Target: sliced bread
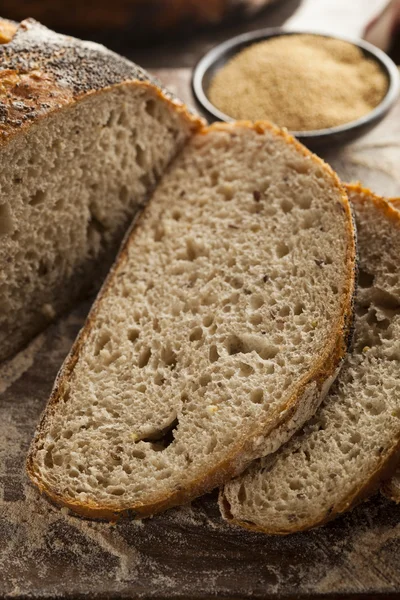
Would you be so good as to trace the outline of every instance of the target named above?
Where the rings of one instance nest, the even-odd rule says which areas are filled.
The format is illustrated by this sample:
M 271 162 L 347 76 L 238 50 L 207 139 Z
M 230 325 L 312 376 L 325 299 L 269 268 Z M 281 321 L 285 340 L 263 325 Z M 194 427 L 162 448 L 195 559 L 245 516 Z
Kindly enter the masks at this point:
M 355 213 L 358 232 L 360 260 L 359 287 L 357 295 L 354 345 L 333 388 L 318 411 L 299 434 L 295 436 L 276 454 L 256 462 L 240 477 L 228 483 L 220 493 L 220 506 L 224 517 L 232 523 L 271 534 L 287 534 L 307 529 L 324 523 L 350 508 L 377 489 L 381 481 L 390 475 L 399 457 L 400 439 L 400 276 L 398 269 L 398 257 L 400 253 L 400 215 L 384 200 L 357 186 L 349 186 L 348 191 Z
M 400 468 L 399 466 L 392 478 L 386 481 L 383 485 L 381 490 L 384 495 L 388 498 L 400 504 Z M 397 210 L 400 211 L 400 198 L 391 198 L 390 201 L 391 205 Z
M 17 26 L 3 20 L 0 24 L 0 143 L 0 360 L 9 357 L 91 285 L 96 277 L 110 265 L 123 235 L 133 216 L 143 204 L 158 179 L 192 131 L 199 128 L 201 121 L 189 114 L 183 106 L 137 66 L 98 45 L 55 34 L 31 19 Z
M 277 449 L 312 414 L 329 386 L 346 351 L 351 320 L 355 261 L 354 231 L 347 196 L 333 171 L 287 134 L 266 124 L 239 123 L 231 125 L 216 125 L 193 137 L 159 184 L 149 204 L 126 243 L 91 312 L 87 322 L 62 369 L 28 456 L 28 473 L 34 482 L 56 502 L 86 516 L 113 519 L 122 514 L 145 516 L 189 500 L 218 485 L 244 469 L 252 459 Z

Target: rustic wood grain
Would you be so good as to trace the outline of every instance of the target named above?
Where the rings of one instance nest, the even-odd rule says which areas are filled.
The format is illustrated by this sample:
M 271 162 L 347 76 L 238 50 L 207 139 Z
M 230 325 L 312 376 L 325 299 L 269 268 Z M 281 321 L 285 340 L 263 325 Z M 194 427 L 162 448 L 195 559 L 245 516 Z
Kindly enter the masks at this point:
M 322 529 L 283 538 L 275 538 L 243 531 L 226 524 L 220 518 L 214 494 L 199 499 L 190 506 L 175 509 L 142 523 L 123 521 L 114 526 L 86 521 L 65 514 L 51 505 L 28 483 L 24 469 L 25 454 L 41 412 L 44 408 L 57 372 L 87 314 L 90 301 L 78 306 L 74 312 L 50 328 L 7 365 L 0 366 L 0 597 L 27 598 L 139 598 L 152 599 L 265 598 L 387 599 L 400 597 L 400 507 L 378 496 Z M 371 133 L 346 147 L 325 149 L 323 155 L 346 181 L 360 179 L 379 194 L 400 195 L 400 102 L 388 117 Z M 148 59 L 159 77 L 189 103 L 193 102 L 190 89 L 191 70 L 185 66 L 199 50 L 209 47 L 211 41 L 208 37 L 189 57 L 177 48 L 172 63 L 155 62 L 154 54 Z M 277 21 L 284 21 L 300 2 L 287 2 L 285 14 L 272 11 Z M 167 63 L 179 68 L 162 68 Z

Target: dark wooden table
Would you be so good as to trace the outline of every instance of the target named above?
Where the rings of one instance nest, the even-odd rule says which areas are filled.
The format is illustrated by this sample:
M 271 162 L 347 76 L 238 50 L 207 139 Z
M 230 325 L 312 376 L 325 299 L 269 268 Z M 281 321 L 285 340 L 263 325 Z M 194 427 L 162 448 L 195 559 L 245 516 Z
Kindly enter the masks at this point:
M 87 301 L 65 318 L 51 327 L 9 363 L 0 367 L 0 596 L 18 598 L 155 598 L 160 599 L 197 598 L 327 598 L 400 598 L 400 507 L 385 500 L 379 495 L 350 513 L 321 529 L 284 538 L 277 538 L 246 532 L 227 525 L 220 518 L 214 495 L 203 497 L 189 506 L 179 508 L 141 523 L 125 521 L 113 526 L 81 520 L 71 516 L 48 504 L 27 481 L 24 470 L 25 455 L 40 414 L 44 407 L 57 372 L 87 314 L 89 306 Z M 400 195 L 400 103 L 384 121 L 367 136 L 348 146 L 324 151 L 324 156 L 346 181 L 359 179 L 381 194 Z M 236 33 L 239 28 L 230 28 L 176 44 L 167 43 L 157 51 L 125 49 L 126 53 L 145 63 L 184 99 L 191 103 L 190 82 L 191 67 L 202 52 L 220 39 Z M 249 26 L 277 25 L 305 17 L 310 7 L 289 0 L 265 13 L 263 20 Z M 341 11 L 324 29 L 341 26 L 337 19 L 360 26 L 355 10 L 367 4 L 367 0 L 349 0 L 347 9 L 342 0 L 316 0 L 329 6 L 341 4 Z

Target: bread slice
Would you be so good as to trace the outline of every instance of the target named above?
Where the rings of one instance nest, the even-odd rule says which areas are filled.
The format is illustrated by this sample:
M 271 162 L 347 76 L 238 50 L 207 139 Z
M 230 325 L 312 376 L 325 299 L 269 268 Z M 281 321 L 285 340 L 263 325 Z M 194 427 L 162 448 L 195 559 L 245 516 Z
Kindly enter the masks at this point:
M 55 34 L 32 20 L 27 20 L 18 26 L 3 21 L 0 33 L 0 66 L 0 280 L 0 360 L 8 358 L 93 283 L 99 266 L 106 270 L 114 256 L 126 228 L 171 160 L 191 133 L 201 125 L 201 121 L 188 113 L 184 107 L 137 66 L 98 45 Z
M 395 502 L 400 503 L 400 467 L 398 467 L 395 473 L 392 478 L 386 481 L 383 485 L 381 489 L 382 493 L 389 499 Z M 397 210 L 400 211 L 400 198 L 391 198 L 390 201 L 391 205 Z
M 207 128 L 191 140 L 157 188 L 150 203 L 126 243 L 80 335 L 62 369 L 29 454 L 27 471 L 35 484 L 57 502 L 85 516 L 114 519 L 123 514 L 144 517 L 202 494 L 243 470 L 253 458 L 277 449 L 313 412 L 332 381 L 346 349 L 352 312 L 355 252 L 352 221 L 347 197 L 332 169 L 285 133 L 266 124 L 238 123 Z
M 350 508 L 377 489 L 381 481 L 389 476 L 398 460 L 400 447 L 400 276 L 397 265 L 400 252 L 400 215 L 385 201 L 359 186 L 348 186 L 349 197 L 354 207 L 358 232 L 360 260 L 359 289 L 357 295 L 354 345 L 333 388 L 316 414 L 299 434 L 295 436 L 276 454 L 256 462 L 240 477 L 228 483 L 220 493 L 220 506 L 224 517 L 232 523 L 271 534 L 288 534 L 323 524 Z

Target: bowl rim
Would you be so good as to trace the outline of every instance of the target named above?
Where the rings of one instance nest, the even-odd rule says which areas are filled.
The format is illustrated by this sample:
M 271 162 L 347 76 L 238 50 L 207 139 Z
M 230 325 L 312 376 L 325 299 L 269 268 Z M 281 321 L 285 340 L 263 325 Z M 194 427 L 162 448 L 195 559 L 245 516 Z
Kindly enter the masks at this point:
M 230 38 L 214 47 L 201 57 L 194 68 L 192 78 L 192 89 L 196 100 L 207 113 L 217 120 L 234 123 L 235 119 L 227 115 L 212 104 L 207 95 L 203 85 L 205 75 L 212 66 L 228 51 L 243 45 L 250 45 L 254 42 L 287 35 L 314 35 L 344 41 L 352 44 L 371 54 L 381 67 L 388 77 L 388 88 L 386 94 L 378 105 L 365 115 L 355 120 L 334 127 L 315 130 L 295 131 L 291 129 L 289 133 L 300 139 L 304 139 L 330 136 L 343 133 L 369 124 L 385 114 L 391 107 L 399 96 L 400 92 L 400 73 L 398 68 L 389 56 L 382 50 L 362 39 L 339 35 L 325 31 L 313 29 L 309 30 L 298 29 L 292 30 L 279 27 L 255 30 Z

